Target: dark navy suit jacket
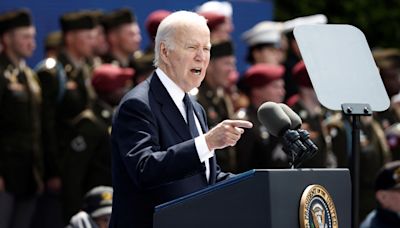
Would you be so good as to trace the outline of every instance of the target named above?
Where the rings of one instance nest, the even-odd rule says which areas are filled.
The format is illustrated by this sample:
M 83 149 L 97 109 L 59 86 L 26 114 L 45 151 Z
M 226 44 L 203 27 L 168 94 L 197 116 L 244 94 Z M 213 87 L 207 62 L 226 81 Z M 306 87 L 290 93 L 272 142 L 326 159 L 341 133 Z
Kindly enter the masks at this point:
M 215 156 L 210 159 L 210 179 L 208 183 L 205 174 L 205 167 L 200 161 L 187 124 L 167 91 L 156 74 L 156 73 L 124 96 L 114 116 L 112 134 L 113 153 L 112 158 L 112 169 L 114 193 L 112 214 L 110 226 L 114 228 L 129 227 L 152 227 L 153 210 L 155 206 L 201 189 L 216 182 L 226 179 L 230 175 L 221 172 L 215 161 Z M 204 110 L 197 102 L 193 102 L 195 113 L 202 127 L 203 132 L 208 132 Z

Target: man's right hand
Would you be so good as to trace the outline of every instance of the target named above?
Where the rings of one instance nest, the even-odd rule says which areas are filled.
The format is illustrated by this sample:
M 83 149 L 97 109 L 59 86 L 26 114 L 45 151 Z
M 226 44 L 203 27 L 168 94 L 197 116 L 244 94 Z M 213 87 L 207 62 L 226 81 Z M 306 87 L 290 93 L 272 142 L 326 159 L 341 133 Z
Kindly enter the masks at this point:
M 224 120 L 209 131 L 205 135 L 205 139 L 209 149 L 211 150 L 224 148 L 228 146 L 234 146 L 240 138 L 242 133 L 244 132 L 244 128 L 250 128 L 254 125 L 251 122 L 243 120 Z

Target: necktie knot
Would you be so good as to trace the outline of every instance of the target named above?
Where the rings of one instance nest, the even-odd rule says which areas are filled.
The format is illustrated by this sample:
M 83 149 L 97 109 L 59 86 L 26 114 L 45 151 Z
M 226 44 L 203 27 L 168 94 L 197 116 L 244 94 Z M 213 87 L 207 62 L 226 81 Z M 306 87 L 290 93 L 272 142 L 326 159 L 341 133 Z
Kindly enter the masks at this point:
M 188 94 L 186 92 L 183 101 L 185 105 L 187 121 L 191 134 L 193 138 L 198 136 L 199 134 L 195 123 L 193 109 L 193 105 Z

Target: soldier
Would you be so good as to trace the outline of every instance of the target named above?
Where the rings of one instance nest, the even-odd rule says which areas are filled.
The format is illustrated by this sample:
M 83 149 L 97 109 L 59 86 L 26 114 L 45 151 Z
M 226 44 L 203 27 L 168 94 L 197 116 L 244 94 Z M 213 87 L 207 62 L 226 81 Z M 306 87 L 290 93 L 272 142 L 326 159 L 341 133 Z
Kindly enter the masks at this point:
M 302 167 L 313 168 L 317 168 L 336 167 L 336 159 L 330 150 L 330 141 L 326 126 L 323 123 L 325 111 L 318 100 L 304 63 L 302 60 L 293 67 L 292 79 L 297 85 L 299 89 L 298 95 L 290 100 L 288 104 L 301 118 L 303 122 L 302 127 L 310 133 L 310 138 L 318 148 L 318 154 L 311 159 L 303 163 Z
M 257 24 L 249 30 L 242 34 L 242 38 L 248 46 L 248 50 L 247 61 L 252 65 L 260 63 L 278 65 L 284 63 L 282 58 L 283 52 L 281 47 L 281 43 L 282 35 L 281 33 L 282 29 L 282 23 L 278 22 L 268 21 L 264 21 Z
M 64 206 L 65 223 L 78 210 L 83 196 L 90 188 L 100 184 L 110 184 L 110 154 L 109 137 L 107 127 L 102 121 L 95 116 L 91 109 L 95 94 L 90 82 L 90 74 L 86 59 L 92 56 L 93 51 L 95 28 L 96 22 L 90 13 L 82 11 L 63 14 L 60 20 L 65 48 L 56 59 L 46 59 L 38 70 L 38 74 L 42 86 L 44 107 L 43 111 L 46 121 L 44 125 L 44 134 L 46 135 L 47 179 L 48 188 L 52 191 L 60 191 L 62 186 L 62 195 Z
M 101 65 L 102 61 L 101 57 L 105 55 L 109 52 L 109 45 L 106 39 L 105 29 L 104 28 L 105 14 L 103 11 L 99 10 L 92 10 L 94 11 L 90 11 L 90 13 L 97 23 L 94 29 L 95 33 L 94 37 L 95 37 L 93 54 L 92 58 L 88 59 L 89 64 L 91 67 L 93 69 Z
M 135 69 L 135 55 L 139 51 L 141 39 L 140 29 L 135 16 L 129 9 L 124 8 L 115 11 L 106 16 L 104 23 L 106 33 L 106 37 L 110 47 L 109 53 L 103 56 L 103 63 L 110 63 L 120 67 L 127 67 Z
M 259 121 L 257 117 L 257 109 L 265 102 L 270 101 L 279 103 L 282 102 L 285 95 L 283 76 L 284 70 L 283 66 L 279 65 L 257 64 L 248 69 L 244 76 L 244 82 L 247 86 L 247 92 L 250 99 L 250 106 L 245 110 L 240 110 L 237 114 L 238 118 L 249 120 L 255 126 L 251 129 L 245 130 L 241 138 L 236 145 L 238 167 L 239 171 L 246 171 L 255 168 L 285 168 L 289 167 L 288 159 L 285 153 L 283 152 L 282 147 L 279 143 L 277 138 L 269 134 L 267 130 Z
M 198 102 L 203 106 L 207 113 L 208 125 L 210 129 L 217 125 L 221 121 L 232 118 L 234 113 L 232 102 L 229 96 L 225 92 L 225 88 L 230 84 L 229 76 L 236 71 L 236 60 L 234 53 L 233 45 L 229 40 L 221 43 L 215 44 L 212 46 L 209 66 L 207 69 L 205 79 L 199 88 L 197 96 Z M 217 153 L 217 160 L 222 169 L 223 170 L 229 172 L 237 172 L 235 151 L 233 147 L 228 147 Z
M 78 228 L 82 227 L 89 228 L 107 228 L 109 224 L 110 219 L 112 210 L 112 197 L 113 191 L 112 187 L 104 186 L 97 186 L 89 191 L 85 196 L 82 207 L 80 212 L 73 216 L 69 225 L 65 228 Z
M 400 161 L 395 161 L 386 164 L 380 171 L 376 177 L 374 186 L 375 198 L 377 202 L 376 208 L 368 214 L 367 218 L 364 220 L 360 226 L 360 228 L 390 228 L 399 227 L 400 223 L 400 215 L 399 217 L 400 209 Z
M 399 100 L 400 86 L 400 50 L 396 49 L 378 49 L 373 52 L 374 57 L 377 65 L 380 71 L 380 74 L 386 90 L 388 94 L 391 99 L 391 104 L 388 110 L 378 113 L 374 113 L 376 118 L 379 122 L 385 131 L 386 137 L 392 153 L 393 160 L 400 160 L 400 130 L 399 126 L 400 118 L 400 104 Z
M 211 43 L 219 43 L 225 41 L 231 40 L 231 35 L 234 29 L 232 17 L 233 15 L 233 11 L 231 3 L 226 1 L 222 2 L 216 1 L 209 1 L 204 3 L 196 9 L 196 12 L 205 17 L 208 21 L 207 23 L 210 29 L 210 35 Z
M 136 85 L 143 81 L 152 74 L 155 69 L 153 65 L 154 55 L 154 46 L 155 38 L 157 31 L 159 25 L 164 18 L 168 16 L 172 12 L 165 10 L 156 10 L 149 14 L 145 21 L 145 26 L 148 33 L 149 39 L 150 42 L 148 46 L 142 54 L 137 54 L 135 60 L 135 74 L 134 81 Z
M 103 120 L 107 125 L 107 126 L 111 127 L 112 117 L 115 108 L 118 104 L 123 95 L 132 87 L 132 77 L 134 74 L 134 70 L 130 68 L 122 68 L 114 65 L 108 64 L 103 64 L 94 70 L 92 80 L 92 84 L 96 92 L 97 96 L 93 109 L 95 114 Z
M 0 56 L 0 126 L 1 130 L 0 135 L 0 227 L 29 227 L 34 212 L 37 196 L 43 190 L 43 166 L 41 146 L 40 117 L 40 107 L 41 103 L 40 88 L 35 73 L 25 64 L 25 59 L 31 56 L 35 48 L 35 37 L 36 33 L 29 10 L 22 9 L 14 11 L 0 13 L 0 40 L 4 49 Z
M 62 48 L 62 35 L 60 31 L 55 31 L 51 32 L 46 36 L 44 44 L 44 48 L 45 58 L 51 58 L 49 57 L 55 58 L 57 57 L 59 53 Z

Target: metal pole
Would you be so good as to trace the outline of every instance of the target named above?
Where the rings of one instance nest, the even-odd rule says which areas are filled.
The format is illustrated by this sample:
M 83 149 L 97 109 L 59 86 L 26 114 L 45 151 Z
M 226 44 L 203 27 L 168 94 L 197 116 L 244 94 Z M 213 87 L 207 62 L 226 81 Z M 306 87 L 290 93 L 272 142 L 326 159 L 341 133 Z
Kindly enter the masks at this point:
M 359 186 L 360 175 L 359 177 L 360 164 L 359 160 L 360 154 L 360 115 L 352 115 L 352 144 L 351 163 L 351 167 L 352 189 L 352 228 L 359 228 L 359 191 L 360 185 Z

